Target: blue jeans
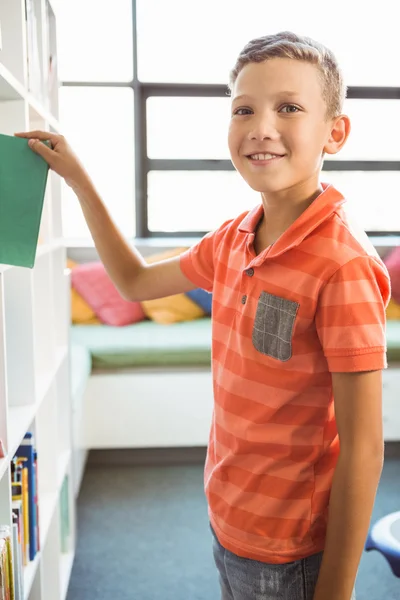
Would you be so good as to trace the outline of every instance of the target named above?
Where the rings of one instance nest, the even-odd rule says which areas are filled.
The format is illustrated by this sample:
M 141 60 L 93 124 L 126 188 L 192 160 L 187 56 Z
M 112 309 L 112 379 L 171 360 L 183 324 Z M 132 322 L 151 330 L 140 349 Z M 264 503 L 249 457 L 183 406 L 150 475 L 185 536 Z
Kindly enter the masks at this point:
M 221 600 L 312 600 L 322 560 L 322 552 L 296 561 L 284 564 L 270 564 L 240 557 L 223 548 L 213 532 L 213 552 L 215 561 L 219 574 L 221 590 Z M 356 599 L 354 590 L 351 600 Z

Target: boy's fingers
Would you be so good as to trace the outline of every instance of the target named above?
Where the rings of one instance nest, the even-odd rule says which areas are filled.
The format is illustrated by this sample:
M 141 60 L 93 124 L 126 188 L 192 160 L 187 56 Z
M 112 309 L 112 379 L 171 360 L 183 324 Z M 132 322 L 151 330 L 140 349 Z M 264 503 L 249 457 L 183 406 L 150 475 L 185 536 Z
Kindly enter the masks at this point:
M 31 149 L 44 158 L 47 162 L 51 161 L 56 153 L 45 144 L 40 141 L 37 139 L 30 139 L 28 143 Z
M 37 140 L 48 141 L 46 140 L 54 141 L 58 138 L 57 134 L 55 134 L 48 132 L 36 130 L 35 131 L 25 132 L 20 132 L 13 134 L 17 137 L 28 138 L 39 139 Z

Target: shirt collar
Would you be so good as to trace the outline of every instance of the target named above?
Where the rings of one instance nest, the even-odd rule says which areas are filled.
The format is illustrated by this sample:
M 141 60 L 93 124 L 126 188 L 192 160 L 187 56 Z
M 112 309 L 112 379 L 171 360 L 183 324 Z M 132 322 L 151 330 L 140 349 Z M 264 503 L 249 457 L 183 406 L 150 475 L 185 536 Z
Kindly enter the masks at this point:
M 303 240 L 306 237 L 344 204 L 345 198 L 330 184 L 322 183 L 323 191 L 292 224 L 280 237 L 271 248 L 268 254 L 268 258 L 279 255 L 293 247 L 299 245 Z M 238 226 L 238 231 L 254 235 L 257 226 L 263 214 L 263 205 L 261 204 L 252 209 L 244 218 Z

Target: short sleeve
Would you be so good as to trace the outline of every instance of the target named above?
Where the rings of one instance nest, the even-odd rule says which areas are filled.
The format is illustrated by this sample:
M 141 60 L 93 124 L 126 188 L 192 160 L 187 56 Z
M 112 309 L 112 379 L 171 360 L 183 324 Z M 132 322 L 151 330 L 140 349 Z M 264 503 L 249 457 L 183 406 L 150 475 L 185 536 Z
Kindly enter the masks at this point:
M 385 310 L 390 298 L 390 281 L 386 268 L 379 259 L 369 256 L 360 256 L 350 261 L 337 270 L 324 287 L 320 295 L 316 315 L 316 326 L 318 335 L 331 372 L 352 372 L 378 370 L 387 367 L 386 352 L 386 317 Z
M 184 275 L 197 286 L 207 291 L 212 292 L 213 288 L 215 268 L 215 257 L 222 239 L 233 220 L 228 220 L 216 230 L 207 234 L 196 244 L 180 255 L 180 263 L 181 269 Z

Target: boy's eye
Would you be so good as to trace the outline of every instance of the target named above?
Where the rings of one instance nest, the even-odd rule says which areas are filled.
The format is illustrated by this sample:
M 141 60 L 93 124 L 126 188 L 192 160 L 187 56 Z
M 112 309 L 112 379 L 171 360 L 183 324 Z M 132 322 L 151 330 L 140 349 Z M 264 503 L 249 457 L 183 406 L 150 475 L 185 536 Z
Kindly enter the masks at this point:
M 284 105 L 280 110 L 280 112 L 283 112 L 289 114 L 293 114 L 297 112 L 299 112 L 300 109 L 296 106 L 292 104 L 286 104 L 288 105 Z
M 251 114 L 252 111 L 248 108 L 239 108 L 235 110 L 233 114 L 236 115 L 243 116 L 249 114 Z

